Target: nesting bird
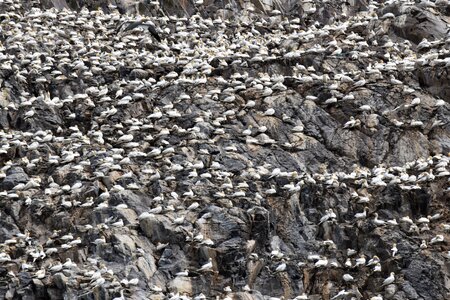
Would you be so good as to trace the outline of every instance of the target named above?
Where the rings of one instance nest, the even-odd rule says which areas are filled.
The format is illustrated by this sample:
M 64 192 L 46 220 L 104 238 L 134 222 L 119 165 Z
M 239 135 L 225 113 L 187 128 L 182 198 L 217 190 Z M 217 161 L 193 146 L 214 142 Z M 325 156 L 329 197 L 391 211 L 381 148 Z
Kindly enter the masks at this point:
M 377 237 L 394 231 L 407 234 L 420 250 L 416 258 L 444 250 L 448 208 L 427 207 L 427 216 L 418 217 L 412 209 L 399 208 L 396 200 L 422 196 L 442 185 L 447 194 L 450 158 L 445 143 L 447 100 L 435 89 L 427 89 L 409 72 L 437 72 L 449 66 L 446 38 L 425 39 L 416 46 L 393 38 L 388 25 L 397 16 L 391 13 L 379 15 L 390 4 L 398 11 L 410 11 L 413 2 L 374 1 L 357 14 L 330 1 L 325 10 L 335 16 L 325 23 L 315 17 L 325 8 L 319 1 L 302 1 L 298 18 L 264 4 L 265 16 L 250 2 L 244 0 L 243 11 L 236 12 L 231 2 L 223 9 L 211 9 L 210 1 L 186 2 L 186 16 L 169 15 L 160 1 L 137 2 L 129 8 L 146 15 L 120 13 L 123 7 L 109 6 L 99 10 L 42 9 L 37 1 L 0 0 L 0 104 L 1 108 L 0 151 L 0 216 L 5 228 L 0 245 L 0 263 L 7 269 L 6 280 L 16 286 L 7 293 L 14 298 L 29 288 L 29 284 L 65 283 L 64 296 L 96 288 L 119 299 L 157 296 L 170 299 L 209 299 L 208 289 L 230 300 L 233 289 L 252 294 L 271 275 L 283 280 L 316 267 L 323 273 L 334 270 L 343 276 L 330 277 L 329 286 L 347 286 L 331 299 L 360 298 L 361 281 L 378 280 L 381 267 L 392 263 L 386 252 L 397 260 L 398 248 L 379 244 L 380 249 L 361 246 L 359 234 Z M 185 276 L 212 287 L 189 297 L 173 291 Z M 423 1 L 415 8 L 440 14 L 439 3 Z M 305 257 L 298 250 L 298 237 L 311 254 Z M 383 287 L 395 282 L 394 273 L 383 281 Z M 239 276 L 244 270 L 250 276 L 243 282 Z M 417 143 L 432 145 L 422 152 Z M 370 297 L 380 291 L 370 290 L 363 297 Z M 294 299 L 309 299 L 305 292 Z M 211 256 L 205 264 L 197 259 Z M 167 279 L 174 288 L 167 292 Z

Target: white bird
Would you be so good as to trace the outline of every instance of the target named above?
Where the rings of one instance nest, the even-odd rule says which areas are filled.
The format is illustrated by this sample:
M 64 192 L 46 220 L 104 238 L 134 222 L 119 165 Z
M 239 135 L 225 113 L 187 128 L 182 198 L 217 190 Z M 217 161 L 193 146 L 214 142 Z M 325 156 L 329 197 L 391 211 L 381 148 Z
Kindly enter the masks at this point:
M 29 110 L 31 111 L 27 111 L 24 115 L 24 119 L 27 119 L 33 117 L 35 115 L 35 111 L 33 110 Z
M 442 235 L 437 235 L 431 239 L 430 244 L 434 244 L 436 243 L 443 242 L 444 240 L 444 236 Z
M 275 271 L 278 272 L 282 272 L 286 270 L 286 263 L 282 262 L 284 263 L 282 263 L 278 266 L 277 267 Z
M 431 220 L 427 217 L 423 217 L 419 218 L 416 222 L 418 224 L 422 224 L 431 222 L 429 221 Z
M 361 123 L 362 122 L 358 119 L 356 119 L 352 116 L 351 115 L 350 120 L 345 123 L 343 128 L 347 129 L 348 128 L 350 129 L 360 125 Z
M 163 211 L 163 207 L 159 205 L 160 206 L 158 206 L 154 208 L 150 209 L 148 213 L 151 214 L 158 214 L 162 212 Z
M 365 219 L 367 215 L 367 213 L 369 210 L 369 208 L 367 207 L 365 207 L 363 212 L 361 213 L 356 213 L 354 216 L 355 219 L 358 220 Z
M 120 297 L 116 297 L 112 299 L 115 300 L 124 300 L 127 298 L 125 298 L 123 293 L 125 292 L 122 290 L 120 290 Z
M 267 109 L 264 113 L 264 115 L 269 116 L 271 116 L 275 114 L 275 110 L 272 108 Z
M 336 218 L 336 214 L 331 210 L 333 209 L 329 209 L 325 211 L 327 212 L 326 213 L 320 220 L 319 225 L 331 219 L 331 220 L 335 218 Z
M 320 259 L 315 263 L 315 267 L 324 267 L 328 265 L 328 262 L 327 258 L 323 258 L 325 259 Z
M 164 290 L 160 287 L 155 285 L 153 285 L 150 289 L 155 292 L 161 292 Z
M 273 169 L 269 178 L 270 179 L 277 176 L 281 173 L 281 169 L 280 168 L 277 168 Z
M 435 105 L 437 107 L 443 106 L 445 105 L 445 101 L 441 99 L 437 99 L 439 100 L 436 100 Z
M 193 300 L 202 300 L 207 299 L 205 295 L 202 293 L 200 293 L 200 294 L 194 297 Z M 203 4 L 203 0 L 201 0 L 202 2 Z
M 190 210 L 194 210 L 197 209 L 200 205 L 198 202 L 194 202 L 186 209 Z
M 207 271 L 211 270 L 213 266 L 212 260 L 213 259 L 209 258 L 209 262 L 201 266 L 202 267 L 198 270 L 201 271 Z
M 391 272 L 389 277 L 386 278 L 383 282 L 382 286 L 385 286 L 390 284 L 394 282 L 395 280 L 395 273 L 393 272 Z
M 370 111 L 372 109 L 370 105 L 363 105 L 358 108 L 362 111 Z
M 353 276 L 352 276 L 349 274 L 345 274 L 343 275 L 343 279 L 345 282 L 349 282 L 354 280 Z
M 252 100 L 249 100 L 244 106 L 244 107 L 249 108 L 251 108 L 255 106 L 256 104 L 256 102 Z
M 59 262 L 57 264 L 52 266 L 49 270 L 52 272 L 58 272 L 62 270 L 63 269 L 63 265 Z
M 402 222 L 408 223 L 410 224 L 414 224 L 414 223 L 410 217 L 408 216 L 404 216 L 406 217 L 403 217 L 399 220 Z
M 124 135 L 120 137 L 117 141 L 123 143 L 129 142 L 133 140 L 134 136 L 131 134 L 126 134 L 128 135 Z
M 420 246 L 419 245 L 420 249 L 426 249 L 427 247 L 426 241 L 424 240 L 422 240 Z
M 154 119 L 158 119 L 162 117 L 163 116 L 162 112 L 158 110 L 159 111 L 156 111 L 148 116 L 148 118 Z
M 351 268 L 352 267 L 352 263 L 350 258 L 347 258 L 345 264 L 345 265 L 347 268 Z
M 366 266 L 370 266 L 375 265 L 380 262 L 380 260 L 378 256 L 375 255 L 371 258 L 373 259 L 370 259 Z
M 420 98 L 414 98 L 411 102 L 410 106 L 411 105 L 412 106 L 419 105 L 421 101 Z
M 331 300 L 340 299 L 342 298 L 343 299 L 348 295 L 351 293 L 344 290 L 341 290 L 340 292 L 333 297 L 332 296 Z
M 341 54 L 342 52 L 342 48 L 338 47 L 337 48 L 337 49 L 332 52 L 331 55 L 332 56 L 336 56 Z
M 378 214 L 376 213 L 374 213 L 374 217 L 375 216 L 373 220 L 373 223 L 377 226 L 381 226 L 386 224 L 386 222 L 382 220 L 378 219 Z
M 119 219 L 119 221 L 117 221 L 111 224 L 111 226 L 118 227 L 123 227 L 124 225 L 124 223 L 122 219 Z
M 178 225 L 182 225 L 184 222 L 185 218 L 184 216 L 180 216 L 182 217 L 175 218 L 173 222 L 174 224 Z
M 382 264 L 378 263 L 374 266 L 373 271 L 374 272 L 381 272 L 381 265 Z
M 306 293 L 302 293 L 304 294 L 298 296 L 293 299 L 294 300 L 308 300 L 308 295 Z
M 74 268 L 78 265 L 77 264 L 72 262 L 70 258 L 67 258 L 65 263 L 63 264 L 63 268 L 72 269 L 70 268 Z
M 356 262 L 355 267 L 362 266 L 364 266 L 366 263 L 366 259 L 363 253 L 360 257 L 355 260 Z
M 392 253 L 392 257 L 396 257 L 394 256 L 396 255 L 398 251 L 396 243 L 394 243 L 392 248 L 391 249 Z
M 391 219 L 393 220 L 387 220 L 386 223 L 390 225 L 394 225 L 392 226 L 398 225 L 398 223 L 396 219 Z
M 37 279 L 43 279 L 45 277 L 46 273 L 45 269 L 42 269 L 38 271 L 35 274 L 35 275 Z

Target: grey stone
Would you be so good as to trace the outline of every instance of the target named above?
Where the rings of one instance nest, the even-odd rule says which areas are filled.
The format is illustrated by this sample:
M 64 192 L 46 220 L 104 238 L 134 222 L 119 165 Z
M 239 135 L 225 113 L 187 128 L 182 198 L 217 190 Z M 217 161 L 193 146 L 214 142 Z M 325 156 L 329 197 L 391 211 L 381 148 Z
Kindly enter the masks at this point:
M 191 278 L 187 277 L 180 277 L 178 276 L 170 282 L 169 286 L 169 290 L 170 290 L 176 293 L 179 293 L 191 295 L 193 294 L 193 286 L 191 280 Z
M 419 296 L 416 291 L 411 285 L 408 281 L 405 281 L 402 285 L 401 287 L 408 299 L 418 299 L 419 297 Z
M 61 290 L 65 290 L 67 285 L 68 279 L 64 274 L 60 273 L 56 273 L 53 277 L 54 282 L 57 288 Z
M 385 287 L 385 298 L 388 299 L 392 299 L 394 296 L 397 290 L 397 286 L 395 284 L 391 284 Z
M 394 32 L 400 36 L 417 44 L 421 42 L 425 38 L 429 40 L 434 40 L 445 37 L 447 33 L 446 23 L 442 18 L 424 9 L 417 7 L 411 7 L 406 13 L 396 16 L 393 26 L 394 26 Z
M 46 290 L 45 284 L 40 280 L 38 279 L 33 279 L 33 288 L 35 292 L 35 295 L 36 299 L 44 299 L 48 297 Z
M 183 235 L 179 232 L 177 232 L 170 219 L 165 216 L 161 215 L 153 215 L 148 217 L 144 218 L 139 221 L 140 227 L 144 233 L 152 242 L 157 243 L 157 242 L 164 243 L 170 242 L 173 243 L 180 243 L 183 239 Z
M 439 224 L 448 222 L 448 163 L 438 169 L 435 162 L 447 160 L 450 149 L 448 49 L 449 6 L 444 1 L 378 2 L 378 9 L 365 0 L 331 1 L 252 0 L 248 1 L 162 1 L 157 2 L 122 0 L 43 0 L 0 3 L 0 45 L 0 141 L 0 243 L 10 240 L 1 250 L 9 255 L 0 269 L 0 299 L 113 299 L 123 291 L 126 299 L 167 299 L 169 292 L 197 296 L 201 291 L 208 299 L 225 298 L 224 287 L 231 286 L 233 299 L 268 299 L 272 296 L 292 299 L 306 291 L 311 299 L 333 299 L 342 289 L 351 293 L 346 298 L 368 299 L 380 293 L 385 299 L 450 300 L 447 236 Z M 383 221 L 409 216 L 413 220 L 440 212 L 441 219 L 430 222 L 430 230 L 413 232 L 409 223 L 401 221 L 399 226 L 376 226 L 373 221 L 375 211 Z M 368 260 L 376 255 L 381 259 L 382 273 L 373 273 L 369 267 L 343 268 L 349 248 L 365 255 Z M 153 23 L 165 43 L 156 43 L 146 29 L 122 32 L 119 27 L 140 19 Z M 47 267 L 70 257 L 79 267 L 52 274 Z M 434 180 L 391 182 L 391 176 L 421 176 L 433 170 Z M 314 253 L 327 258 L 338 267 L 317 268 L 307 257 Z M 39 178 L 41 187 L 8 193 L 15 185 Z M 437 234 L 445 234 L 445 242 L 419 249 L 420 239 L 428 241 Z M 35 259 L 33 253 L 55 247 L 59 252 Z M 391 271 L 397 276 L 393 285 L 381 287 L 382 281 Z M 94 287 L 91 276 L 100 271 L 106 283 Z M 78 152 L 73 162 L 62 162 L 65 150 Z M 343 128 L 352 116 L 362 122 L 353 128 Z M 356 221 L 354 216 L 368 206 L 368 218 Z M 377 173 L 387 185 L 373 186 L 371 181 Z M 139 215 L 161 206 L 161 211 L 138 220 Z M 198 270 L 211 258 L 214 266 L 212 271 Z M 352 284 L 341 281 L 346 272 L 357 278 Z M 319 222 L 330 208 L 337 218 Z M 48 273 L 39 281 L 34 273 L 45 267 Z M 124 278 L 140 280 L 136 286 L 119 282 Z M 118 140 L 126 134 L 134 135 L 131 143 Z M 79 182 L 82 186 L 76 190 L 61 187 Z M 288 268 L 282 272 L 274 271 L 284 260 Z M 433 47 L 417 47 L 425 37 Z M 78 14 L 50 9 L 76 8 Z M 115 4 L 120 12 L 108 17 L 101 12 L 113 12 Z M 167 80 L 171 71 L 178 73 L 178 80 Z M 394 258 L 390 250 L 395 242 L 399 251 Z M 174 275 L 188 268 L 188 278 Z M 415 97 L 422 99 L 419 105 L 408 105 Z M 22 263 L 32 264 L 35 269 L 23 270 Z M 422 126 L 411 126 L 412 119 L 424 122 Z M 71 233 L 75 238 L 64 241 L 61 236 Z M 343 53 L 334 54 L 336 40 Z M 214 46 L 218 38 L 226 51 Z M 185 219 L 180 225 L 173 222 L 178 216 Z M 131 95 L 129 104 L 117 103 Z M 111 225 L 121 218 L 125 226 Z M 274 115 L 263 114 L 269 108 L 274 108 Z M 48 83 L 35 82 L 42 75 Z M 60 71 L 67 79 L 54 78 Z M 59 156 L 60 164 L 48 161 Z M 186 36 L 178 31 L 186 25 Z M 357 201 L 367 195 L 368 203 Z M 403 83 L 394 85 L 393 76 Z M 207 81 L 196 84 L 189 79 Z M 247 284 L 252 292 L 242 291 Z M 33 108 L 34 116 L 25 116 Z M 196 201 L 197 208 L 187 208 Z
M 19 167 L 12 167 L 7 171 L 6 176 L 1 183 L 1 188 L 6 190 L 10 190 L 11 189 L 15 186 L 20 183 L 27 183 L 29 179 L 28 175 L 24 172 L 23 168 Z
M 134 241 L 133 240 L 129 235 L 121 234 L 114 234 L 113 238 L 117 241 L 115 246 L 117 250 L 125 256 L 131 256 L 131 252 L 132 253 L 136 250 L 136 246 Z
M 148 257 L 150 261 L 147 260 L 143 257 L 139 257 L 137 261 L 137 265 L 140 271 L 144 274 L 145 278 L 149 281 L 157 270 L 157 268 L 155 264 L 153 256 L 149 255 L 148 256 Z

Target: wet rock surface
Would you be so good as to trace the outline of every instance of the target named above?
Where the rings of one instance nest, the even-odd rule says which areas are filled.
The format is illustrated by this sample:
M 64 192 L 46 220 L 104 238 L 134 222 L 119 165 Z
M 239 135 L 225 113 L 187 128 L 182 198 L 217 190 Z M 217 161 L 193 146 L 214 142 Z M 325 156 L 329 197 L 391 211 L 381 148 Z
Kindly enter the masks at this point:
M 406 2 L 346 1 L 170 1 L 143 3 L 132 1 L 0 1 L 0 299 L 246 299 L 450 299 L 449 246 L 450 145 L 449 82 L 449 1 Z M 132 30 L 128 26 L 136 21 L 143 23 Z

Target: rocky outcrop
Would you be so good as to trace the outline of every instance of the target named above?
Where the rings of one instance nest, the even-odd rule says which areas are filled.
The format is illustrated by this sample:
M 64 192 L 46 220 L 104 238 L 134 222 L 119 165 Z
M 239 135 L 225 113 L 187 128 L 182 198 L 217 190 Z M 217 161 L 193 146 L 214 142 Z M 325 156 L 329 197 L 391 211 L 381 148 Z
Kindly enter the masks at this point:
M 350 1 L 171 1 L 144 3 L 121 1 L 0 1 L 0 179 L 0 296 L 6 299 L 238 299 L 410 299 L 449 299 L 449 165 L 450 157 L 448 1 L 418 3 Z M 148 31 L 149 19 L 163 40 L 158 43 Z M 140 19 L 143 24 L 129 31 L 126 25 Z

